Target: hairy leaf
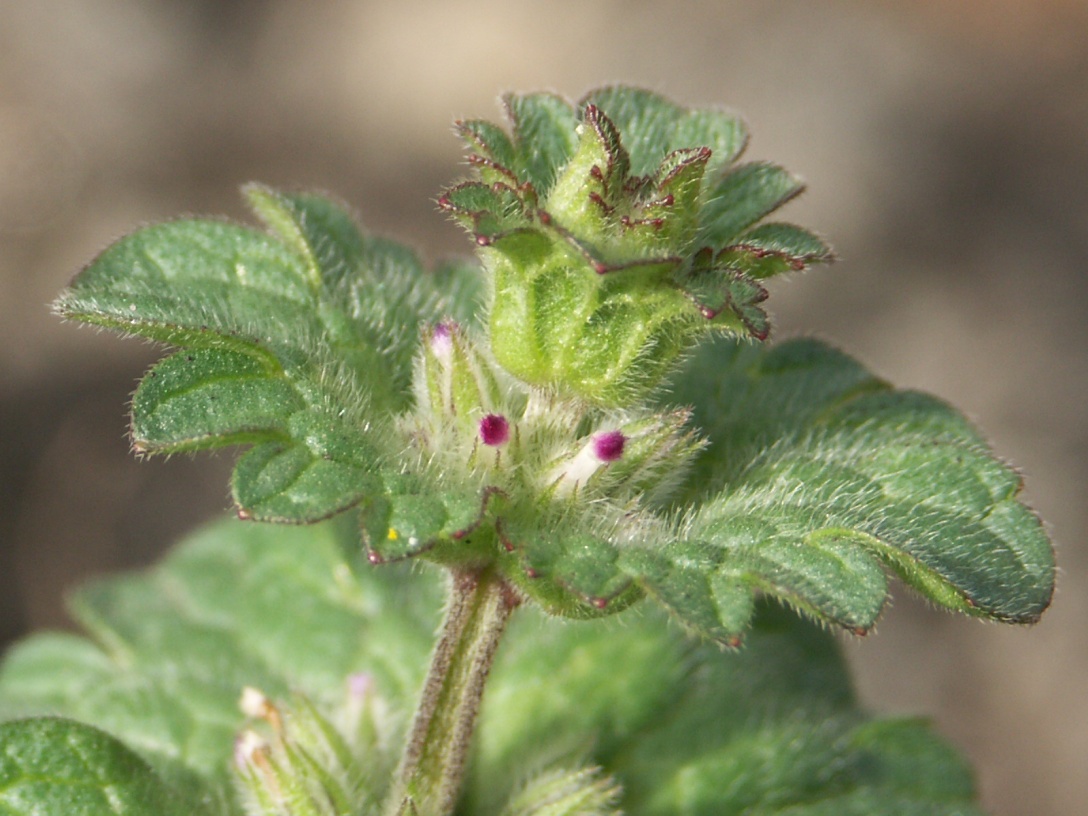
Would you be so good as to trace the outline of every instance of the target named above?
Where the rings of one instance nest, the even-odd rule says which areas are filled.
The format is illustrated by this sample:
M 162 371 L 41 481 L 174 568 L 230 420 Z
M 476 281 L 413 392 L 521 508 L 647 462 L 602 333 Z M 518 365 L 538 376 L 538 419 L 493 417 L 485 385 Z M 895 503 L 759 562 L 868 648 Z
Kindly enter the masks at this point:
M 512 623 L 489 681 L 469 779 L 459 813 L 498 814 L 511 794 L 554 783 L 554 792 L 605 808 L 612 790 L 581 772 L 566 776 L 541 769 L 597 766 L 623 790 L 618 806 L 627 814 L 775 812 L 787 805 L 806 815 L 820 813 L 821 802 L 867 803 L 872 812 L 893 812 L 902 801 L 935 813 L 973 813 L 971 777 L 951 751 L 918 722 L 868 721 L 856 710 L 842 661 L 831 636 L 774 606 L 759 605 L 745 650 L 729 653 L 679 637 L 656 614 L 631 611 L 595 625 L 560 623 L 525 609 Z M 338 521 L 306 528 L 247 525 L 232 520 L 200 532 L 151 571 L 96 583 L 77 594 L 72 609 L 91 637 L 40 634 L 21 643 L 0 666 L 0 718 L 57 715 L 77 718 L 95 727 L 63 725 L 92 734 L 83 761 L 115 768 L 122 755 L 127 773 L 112 790 L 118 802 L 151 796 L 152 808 L 121 813 L 172 813 L 171 801 L 202 802 L 207 814 L 239 814 L 228 775 L 235 735 L 245 722 L 237 703 L 243 686 L 255 686 L 274 698 L 299 690 L 323 708 L 340 699 L 348 677 L 365 672 L 403 728 L 424 675 L 442 592 L 435 572 L 418 573 L 409 584 L 398 566 L 369 567 L 355 555 L 350 524 Z M 40 809 L 9 812 L 57 816 L 75 812 L 27 798 Z M 511 812 L 538 812 L 515 794 Z
M 592 91 L 582 101 L 597 106 L 614 122 L 625 139 L 625 146 L 631 155 L 631 170 L 634 175 L 649 175 L 656 169 L 663 156 L 673 151 L 704 146 L 712 150 L 708 172 L 712 174 L 731 163 L 742 152 L 747 140 L 747 131 L 739 117 L 728 112 L 708 109 L 687 110 L 650 91 L 622 86 L 611 86 Z
M 169 816 L 200 813 L 182 794 L 167 787 L 143 759 L 108 734 L 83 723 L 60 718 L 37 718 L 0 723 L 0 813 L 4 816 L 63 816 Z
M 768 222 L 749 230 L 740 236 L 739 242 L 742 246 L 799 260 L 805 263 L 826 262 L 833 258 L 833 251 L 821 238 L 808 230 L 792 224 L 777 222 Z
M 318 195 L 281 193 L 251 185 L 247 196 L 272 234 L 226 223 L 206 220 L 179 221 L 145 228 L 116 242 L 82 272 L 57 303 L 57 310 L 69 318 L 109 327 L 188 349 L 158 364 L 141 383 L 133 402 L 133 442 L 138 451 L 168 453 L 239 444 L 257 444 L 240 462 L 233 478 L 234 497 L 242 514 L 259 519 L 300 522 L 324 518 L 383 492 L 379 472 L 389 447 L 391 414 L 408 406 L 413 353 L 418 343 L 420 322 L 448 316 L 471 320 L 479 298 L 474 272 L 464 265 L 447 265 L 435 276 L 425 272 L 412 252 L 396 244 L 362 235 L 344 207 Z
M 699 503 L 685 518 L 679 543 L 625 554 L 623 563 L 648 591 L 688 627 L 723 642 L 736 642 L 751 611 L 744 599 L 756 591 L 776 596 L 802 611 L 862 634 L 873 626 L 884 605 L 886 589 L 882 565 L 934 602 L 952 609 L 1009 622 L 1034 622 L 1050 602 L 1054 578 L 1053 553 L 1040 521 L 1019 501 L 1020 476 L 996 459 L 964 418 L 939 400 L 918 393 L 894 391 L 844 355 L 814 341 L 794 341 L 766 351 L 722 341 L 705 347 L 675 385 L 674 397 L 690 404 L 710 443 L 695 466 L 686 497 Z
M 702 214 L 702 222 L 697 242 L 719 248 L 736 242 L 742 232 L 801 192 L 805 187 L 800 180 L 779 166 L 768 163 L 758 162 L 735 166 L 709 190 L 707 203 Z
M 556 95 L 547 93 L 507 94 L 503 99 L 512 124 L 519 179 L 532 183 L 540 192 L 548 189 L 559 171 L 574 152 L 577 142 L 575 130 L 577 123 L 576 112 L 566 100 Z

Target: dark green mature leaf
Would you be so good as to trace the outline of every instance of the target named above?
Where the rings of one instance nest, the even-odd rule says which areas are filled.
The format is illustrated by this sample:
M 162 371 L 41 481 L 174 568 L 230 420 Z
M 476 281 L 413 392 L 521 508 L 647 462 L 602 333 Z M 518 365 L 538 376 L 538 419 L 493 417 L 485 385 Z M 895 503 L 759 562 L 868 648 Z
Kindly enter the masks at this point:
M 60 718 L 37 718 L 0 723 L 0 816 L 180 816 L 198 813 L 193 802 L 185 802 L 183 796 L 167 787 L 144 760 L 111 736 L 86 724 Z
M 771 594 L 818 618 L 862 633 L 872 627 L 884 605 L 886 589 L 881 564 L 934 602 L 953 609 L 1008 622 L 1034 622 L 1050 602 L 1055 577 L 1052 549 L 1039 520 L 1018 500 L 1020 477 L 995 458 L 966 419 L 942 402 L 922 394 L 893 391 L 846 356 L 815 341 L 793 341 L 767 351 L 718 340 L 704 348 L 675 385 L 673 397 L 691 406 L 710 443 L 695 467 L 686 497 L 699 503 L 684 525 L 683 542 L 655 551 L 625 553 L 624 567 L 687 626 L 725 643 L 735 641 L 747 620 L 753 591 Z
M 335 421 L 306 415 L 295 415 L 292 420 L 300 418 L 303 422 L 316 424 L 323 439 L 317 448 L 310 444 L 270 442 L 255 446 L 238 460 L 232 479 L 232 493 L 243 517 L 262 521 L 285 522 L 309 522 L 321 520 L 348 509 L 380 493 L 383 484 L 365 459 L 368 443 L 355 441 L 350 431 L 339 434 L 326 428 Z
M 163 223 L 142 229 L 116 242 L 82 271 L 55 306 L 63 316 L 178 345 L 228 347 L 272 355 L 285 346 L 301 343 L 320 329 L 312 308 L 314 296 L 306 270 L 289 248 L 271 237 L 251 229 L 218 221 L 192 220 Z
M 584 529 L 582 525 L 559 518 L 549 518 L 545 521 L 512 513 L 509 518 L 504 518 L 502 529 L 503 543 L 511 555 L 502 565 L 509 577 L 544 608 L 562 614 L 588 616 L 594 609 L 603 610 L 621 599 L 618 609 L 622 607 L 633 581 L 617 567 L 618 551 L 604 538 Z
M 488 684 L 470 775 L 459 812 L 479 816 L 499 813 L 509 793 L 547 765 L 571 768 L 598 764 L 624 788 L 620 808 L 632 816 L 745 812 L 817 814 L 827 801 L 843 801 L 844 812 L 894 812 L 904 802 L 915 812 L 973 814 L 971 777 L 952 751 L 916 721 L 867 721 L 855 708 L 847 676 L 832 636 L 772 605 L 759 604 L 745 650 L 729 653 L 679 637 L 654 612 L 630 612 L 591 625 L 559 622 L 525 609 L 513 620 Z M 351 551 L 352 524 L 336 522 L 305 528 L 243 524 L 232 520 L 199 533 L 151 571 L 94 584 L 77 595 L 73 609 L 93 641 L 66 634 L 40 635 L 22 642 L 0 666 L 0 718 L 58 714 L 78 718 L 119 738 L 138 756 L 138 772 L 114 789 L 120 800 L 157 789 L 154 813 L 169 812 L 171 796 L 202 803 L 208 814 L 239 814 L 227 773 L 236 733 L 243 723 L 237 700 L 243 686 L 252 685 L 281 700 L 291 690 L 301 691 L 323 708 L 339 700 L 349 675 L 365 671 L 403 724 L 422 681 L 441 601 L 437 572 L 418 572 L 409 583 L 398 567 L 368 568 Z M 108 737 L 85 758 L 104 763 L 124 750 Z M 48 816 L 77 811 L 45 810 Z
M 707 109 L 687 110 L 650 91 L 622 86 L 611 86 L 592 91 L 581 101 L 599 107 L 615 124 L 625 140 L 624 144 L 631 156 L 631 170 L 634 175 L 650 175 L 663 157 L 670 152 L 689 148 L 708 147 L 713 151 L 707 171 L 709 177 L 733 161 L 744 149 L 747 139 L 747 130 L 740 118 L 730 112 Z
M 488 813 L 503 794 L 494 779 L 512 775 L 524 762 L 525 745 L 534 745 L 542 757 L 586 759 L 600 764 L 624 786 L 623 811 L 634 815 L 775 812 L 770 806 L 819 807 L 822 800 L 837 796 L 867 797 L 874 813 L 893 813 L 896 802 L 908 799 L 931 806 L 933 812 L 974 814 L 971 775 L 960 759 L 917 721 L 865 721 L 854 707 L 850 685 L 832 638 L 780 609 L 760 603 L 752 634 L 744 651 L 728 654 L 675 637 L 651 615 L 647 621 L 634 612 L 606 622 L 544 629 L 533 624 L 533 639 L 513 637 L 500 656 L 479 725 L 477 762 L 462 813 Z M 911 771 L 926 777 L 912 786 L 906 781 Z M 571 737 L 572 733 L 592 735 L 590 745 Z
M 531 182 L 539 192 L 548 189 L 559 171 L 575 151 L 578 139 L 576 132 L 577 114 L 569 102 L 557 95 L 546 93 L 510 94 L 503 98 L 513 129 L 516 164 L 515 170 L 521 180 Z
M 387 481 L 388 494 L 386 499 L 367 508 L 362 517 L 363 534 L 369 560 L 373 563 L 396 561 L 414 556 L 431 548 L 441 538 L 458 540 L 462 538 L 481 521 L 487 506 L 488 494 L 481 495 L 478 489 L 436 491 L 432 483 L 416 476 L 400 474 Z
M 133 401 L 133 442 L 138 451 L 168 453 L 246 443 L 258 445 L 240 461 L 232 482 L 241 512 L 253 518 L 301 522 L 324 518 L 382 492 L 378 473 L 390 440 L 389 417 L 409 404 L 412 360 L 422 322 L 450 315 L 470 320 L 478 298 L 477 284 L 465 283 L 472 275 L 464 265 L 450 265 L 434 276 L 424 272 L 414 254 L 395 243 L 362 235 L 344 207 L 317 195 L 280 193 L 253 185 L 246 190 L 254 208 L 272 231 L 271 235 L 237 225 L 205 220 L 181 221 L 144 228 L 116 242 L 79 275 L 56 305 L 62 315 L 190 349 L 160 362 L 142 383 Z
M 782 255 L 808 263 L 832 261 L 834 255 L 828 244 L 822 239 L 810 231 L 793 224 L 777 222 L 770 222 L 759 225 L 740 236 L 739 242 L 742 246 Z
M 133 399 L 133 437 L 138 448 L 145 451 L 174 452 L 274 438 L 287 439 L 289 435 L 287 419 L 292 412 L 306 409 L 303 399 L 277 366 L 272 367 L 266 359 L 232 350 L 209 348 L 175 354 L 157 365 L 142 382 Z
M 802 192 L 805 186 L 798 178 L 779 166 L 769 163 L 758 162 L 739 165 L 733 168 L 710 189 L 707 202 L 701 216 L 702 221 L 697 239 L 698 243 L 715 247 L 721 247 L 737 242 L 742 233 L 762 218 Z
M 83 720 L 116 735 L 149 762 L 169 785 L 215 802 L 217 813 L 234 813 L 228 769 L 235 736 L 244 721 L 237 702 L 242 688 L 251 684 L 276 697 L 300 688 L 323 706 L 340 700 L 349 674 L 368 672 L 385 698 L 409 711 L 425 668 L 440 596 L 438 583 L 417 576 L 407 583 L 403 570 L 388 566 L 377 573 L 344 554 L 355 531 L 349 522 L 302 528 L 230 523 L 200 533 L 149 574 L 120 577 L 86 587 L 73 599 L 73 613 L 94 638 L 94 644 L 70 635 L 40 635 L 19 646 L 0 670 L 0 717 L 58 714 Z

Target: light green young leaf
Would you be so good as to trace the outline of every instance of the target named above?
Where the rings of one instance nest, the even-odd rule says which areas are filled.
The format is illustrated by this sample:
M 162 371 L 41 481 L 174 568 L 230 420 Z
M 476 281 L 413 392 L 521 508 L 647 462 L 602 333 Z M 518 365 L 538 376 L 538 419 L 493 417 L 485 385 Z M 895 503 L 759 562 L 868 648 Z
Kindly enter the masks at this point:
M 510 553 L 500 564 L 509 580 L 545 609 L 557 614 L 585 617 L 591 616 L 595 610 L 611 612 L 622 608 L 639 597 L 630 577 L 620 570 L 617 563 L 618 551 L 609 541 L 593 534 L 582 525 L 558 518 L 543 520 L 523 514 L 512 513 L 502 521 L 503 547 Z

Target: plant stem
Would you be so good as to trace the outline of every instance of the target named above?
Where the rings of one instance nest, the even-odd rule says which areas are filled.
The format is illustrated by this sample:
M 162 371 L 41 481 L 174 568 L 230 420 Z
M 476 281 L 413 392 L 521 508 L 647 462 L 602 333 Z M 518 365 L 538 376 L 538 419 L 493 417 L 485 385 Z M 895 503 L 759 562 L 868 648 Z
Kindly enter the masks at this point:
M 519 602 L 514 592 L 499 578 L 488 571 L 454 571 L 446 615 L 398 773 L 389 813 L 422 816 L 449 816 L 453 811 L 458 797 L 470 742 L 485 684 L 498 645 L 510 615 Z

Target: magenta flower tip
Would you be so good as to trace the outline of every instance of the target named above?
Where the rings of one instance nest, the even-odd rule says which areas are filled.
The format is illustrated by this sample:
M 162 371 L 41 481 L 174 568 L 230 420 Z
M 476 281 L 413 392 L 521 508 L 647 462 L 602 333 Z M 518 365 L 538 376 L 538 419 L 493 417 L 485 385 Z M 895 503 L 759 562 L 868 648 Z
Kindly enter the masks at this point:
M 509 422 L 504 416 L 496 414 L 488 414 L 479 422 L 479 432 L 481 440 L 488 446 L 501 446 L 508 441 L 510 433 Z
M 443 321 L 433 326 L 430 339 L 432 350 L 441 357 L 449 353 L 452 347 L 452 337 L 453 333 L 456 328 L 456 324 L 450 321 Z
M 612 462 L 621 458 L 625 449 L 626 437 L 622 432 L 617 430 L 599 434 L 593 438 L 593 449 L 596 456 L 601 462 Z

